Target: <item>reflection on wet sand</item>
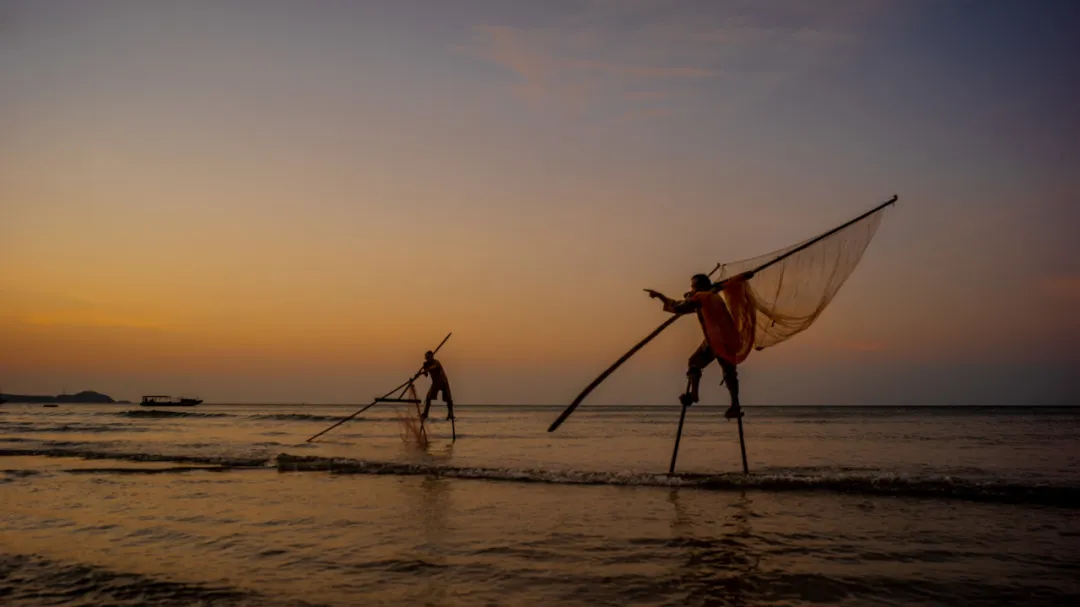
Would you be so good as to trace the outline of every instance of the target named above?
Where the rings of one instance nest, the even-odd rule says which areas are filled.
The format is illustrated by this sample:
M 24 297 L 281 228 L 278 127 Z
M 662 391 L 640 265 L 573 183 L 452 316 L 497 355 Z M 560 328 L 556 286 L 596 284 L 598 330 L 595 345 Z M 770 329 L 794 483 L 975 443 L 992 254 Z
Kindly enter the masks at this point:
M 429 570 L 426 575 L 418 576 L 416 592 L 413 597 L 418 604 L 435 605 L 447 604 L 448 587 L 440 574 L 452 565 L 449 561 L 448 555 L 451 551 L 450 529 L 448 513 L 453 510 L 450 481 L 426 476 L 421 482 L 410 485 L 404 489 L 405 515 L 413 524 L 414 533 L 412 554 L 406 553 L 418 566 Z
M 729 508 L 721 528 L 722 535 L 714 536 L 710 525 L 698 523 L 716 518 L 717 514 L 694 511 L 692 503 L 686 504 L 681 491 L 677 489 L 669 493 L 668 500 L 673 506 L 675 516 L 671 524 L 672 537 L 669 545 L 685 554 L 685 563 L 681 568 L 676 583 L 691 604 L 704 604 L 745 605 L 748 594 L 753 592 L 752 574 L 758 570 L 761 558 L 755 551 L 751 525 L 753 501 L 744 491 L 728 501 Z

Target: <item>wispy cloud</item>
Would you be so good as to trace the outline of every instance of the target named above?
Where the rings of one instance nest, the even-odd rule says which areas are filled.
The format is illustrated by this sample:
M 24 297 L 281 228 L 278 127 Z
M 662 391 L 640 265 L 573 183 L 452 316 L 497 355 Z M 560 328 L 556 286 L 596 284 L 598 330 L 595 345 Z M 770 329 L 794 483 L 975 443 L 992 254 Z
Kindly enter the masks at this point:
M 701 92 L 703 87 L 720 87 L 751 95 L 765 93 L 784 81 L 827 64 L 840 51 L 857 42 L 867 21 L 881 12 L 884 2 L 870 0 L 742 2 L 612 2 L 597 0 L 551 27 L 515 27 L 487 24 L 475 26 L 472 40 L 460 49 L 487 63 L 503 68 L 515 77 L 510 89 L 515 96 L 535 106 L 577 110 L 608 106 L 623 115 L 655 116 L 657 109 L 669 108 Z
M 713 71 L 701 66 L 657 63 L 651 64 L 606 59 L 589 49 L 596 48 L 601 32 L 516 29 L 503 26 L 482 25 L 475 28 L 476 35 L 471 46 L 465 48 L 477 57 L 505 68 L 518 77 L 512 88 L 513 94 L 534 104 L 552 104 L 580 109 L 611 94 L 633 101 L 649 101 L 669 97 L 672 90 L 631 90 L 650 86 L 656 82 L 706 79 L 715 75 Z

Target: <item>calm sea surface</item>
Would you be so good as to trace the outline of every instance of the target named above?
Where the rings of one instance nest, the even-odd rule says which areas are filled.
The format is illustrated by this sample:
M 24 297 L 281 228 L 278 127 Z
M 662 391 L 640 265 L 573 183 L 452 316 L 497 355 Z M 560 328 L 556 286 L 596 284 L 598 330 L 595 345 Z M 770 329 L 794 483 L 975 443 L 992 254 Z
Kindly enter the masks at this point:
M 0 405 L 0 604 L 7 606 L 74 605 L 996 605 L 1080 605 L 1080 408 L 747 408 L 745 428 L 751 476 L 742 476 L 737 430 L 717 406 L 690 409 L 674 478 L 666 475 L 678 418 L 678 407 L 583 407 L 554 434 L 545 431 L 561 407 L 458 407 L 456 443 L 445 420 L 429 424 L 431 443 L 424 448 L 403 440 L 400 410 L 378 406 L 309 445 L 306 439 L 358 407 L 216 406 L 158 409 L 122 405 Z

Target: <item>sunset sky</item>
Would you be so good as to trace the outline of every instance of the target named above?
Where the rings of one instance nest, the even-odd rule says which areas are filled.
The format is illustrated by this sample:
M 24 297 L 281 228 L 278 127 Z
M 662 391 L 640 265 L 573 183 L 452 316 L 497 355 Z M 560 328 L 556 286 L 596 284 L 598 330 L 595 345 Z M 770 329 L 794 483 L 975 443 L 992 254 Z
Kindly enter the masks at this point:
M 1069 0 L 626 1 L 80 2 L 0 0 L 0 388 L 11 394 L 91 389 L 129 400 L 148 393 L 197 394 L 209 402 L 361 403 L 405 380 L 449 330 L 455 333 L 440 355 L 460 403 L 565 403 L 607 365 L 666 318 L 644 287 L 681 295 L 691 274 L 802 241 L 899 194 L 856 272 L 815 326 L 787 343 L 752 355 L 741 368 L 745 404 L 1078 404 L 1080 355 L 1080 4 Z M 685 318 L 605 383 L 588 403 L 677 403 L 687 357 L 701 340 L 696 322 Z M 715 367 L 703 387 L 707 404 L 727 404 Z

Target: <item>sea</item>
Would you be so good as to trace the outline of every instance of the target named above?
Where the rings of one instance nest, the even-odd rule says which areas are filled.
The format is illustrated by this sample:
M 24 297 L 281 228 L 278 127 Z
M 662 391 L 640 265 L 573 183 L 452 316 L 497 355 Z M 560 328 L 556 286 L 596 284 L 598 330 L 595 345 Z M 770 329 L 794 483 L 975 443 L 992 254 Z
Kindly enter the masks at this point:
M 742 471 L 738 426 L 714 406 L 694 406 L 687 413 L 674 474 L 668 475 L 680 412 L 679 406 L 582 406 L 557 432 L 546 432 L 561 406 L 457 406 L 454 426 L 436 403 L 423 445 L 408 430 L 409 406 L 376 406 L 309 443 L 307 439 L 360 408 L 353 406 L 215 405 L 157 409 L 128 405 L 8 405 L 0 406 L 0 603 L 6 607 L 43 606 L 663 605 L 1080 605 L 1080 407 L 745 407 L 744 434 L 749 475 Z

